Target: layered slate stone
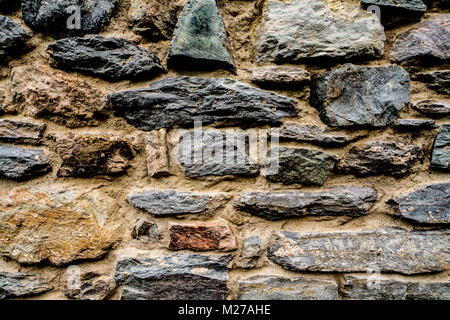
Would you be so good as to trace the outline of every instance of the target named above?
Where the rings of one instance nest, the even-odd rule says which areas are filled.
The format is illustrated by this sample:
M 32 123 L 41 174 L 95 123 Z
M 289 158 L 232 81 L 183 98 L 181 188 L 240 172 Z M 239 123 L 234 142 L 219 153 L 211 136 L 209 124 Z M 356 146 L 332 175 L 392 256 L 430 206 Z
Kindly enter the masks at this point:
M 2 191 L 0 199 L 0 210 L 2 214 L 0 218 L 0 255 L 24 264 L 46 263 L 58 266 L 64 265 L 74 261 L 99 258 L 108 252 L 108 251 L 118 239 L 114 236 L 114 231 L 106 227 L 100 225 L 96 217 L 102 210 L 99 199 L 88 194 L 73 189 L 57 190 L 54 187 L 52 191 L 23 188 L 19 188 L 11 191 Z
M 47 292 L 54 288 L 46 281 L 36 274 L 19 272 L 19 273 L 4 272 L 0 272 L 0 300 L 5 299 L 24 297 L 28 296 L 37 295 Z
M 213 255 L 183 254 L 174 254 L 153 258 L 131 258 L 120 260 L 117 264 L 115 278 L 116 283 L 123 286 L 121 300 L 225 300 L 228 294 L 227 284 L 228 276 L 228 271 L 227 266 L 232 258 L 232 255 L 219 256 Z
M 441 183 L 437 184 L 431 184 L 410 193 L 398 196 L 387 202 L 393 205 L 398 215 L 407 219 L 417 222 L 427 224 L 446 224 L 450 223 L 450 183 Z
M 400 143 L 381 141 L 375 141 L 359 147 L 355 147 L 351 148 L 345 157 L 338 163 L 336 167 L 339 172 L 360 176 L 381 175 L 390 175 L 396 177 L 400 177 L 411 173 L 413 165 L 423 160 L 423 152 L 421 148 L 413 145 L 405 145 Z
M 378 196 L 376 190 L 370 188 L 366 188 L 346 186 L 340 186 L 322 190 L 319 192 L 281 192 L 275 193 L 253 192 L 242 193 L 234 204 L 235 208 L 241 211 L 269 220 L 278 220 L 306 216 L 340 216 L 357 217 L 365 215 L 375 204 Z
M 363 275 L 345 275 L 341 291 L 344 299 L 359 300 L 450 300 L 450 283 L 437 281 L 429 282 L 414 280 L 394 280 L 382 278 L 375 280 Z
M 421 82 L 425 83 L 427 87 L 441 94 L 446 95 L 450 95 L 450 70 L 436 70 L 438 71 L 433 71 L 418 73 L 414 75 L 413 80 L 421 81 Z
M 231 52 L 231 48 L 228 42 L 226 29 L 221 15 L 217 7 L 215 0 L 190 0 L 184 8 L 177 23 L 169 49 L 169 53 L 167 58 L 167 62 L 170 67 L 181 68 L 191 68 L 196 70 L 203 69 L 216 69 L 221 68 L 236 73 L 236 69 L 234 65 L 234 60 Z
M 266 124 L 279 125 L 283 118 L 297 115 L 296 104 L 293 99 L 270 92 L 257 89 L 231 79 L 217 78 L 183 77 L 167 78 L 152 83 L 149 88 L 125 91 L 114 93 L 108 96 L 110 104 L 117 115 L 125 118 L 128 123 L 141 130 L 149 131 L 154 129 L 169 128 L 176 126 L 187 127 L 192 127 L 195 121 L 201 121 L 203 125 L 210 124 L 244 125 L 253 126 Z
M 224 194 L 209 194 L 194 192 L 170 190 L 155 190 L 139 194 L 129 195 L 128 200 L 132 205 L 149 213 L 157 217 L 164 217 L 188 214 L 210 214 L 223 205 L 226 198 Z
M 148 173 L 150 177 L 157 178 L 170 175 L 170 166 L 168 150 L 166 133 L 165 129 L 150 131 L 145 137 L 146 151 L 146 157 Z
M 382 24 L 386 27 L 391 27 L 403 23 L 418 21 L 424 14 L 427 10 L 427 6 L 420 0 L 360 0 L 363 7 L 370 10 L 370 7 L 374 5 L 380 8 L 380 15 Z
M 398 116 L 400 110 L 410 102 L 411 95 L 409 74 L 403 69 L 395 65 L 376 67 L 363 67 L 350 64 L 346 64 L 330 72 L 326 72 L 314 77 L 312 82 L 310 104 L 319 110 L 321 119 L 331 127 L 384 127 L 393 123 Z
M 7 110 L 10 111 L 21 111 L 25 115 L 37 118 L 45 118 L 51 121 L 70 127 L 79 127 L 89 125 L 97 125 L 103 120 L 108 117 L 108 112 L 107 107 L 104 101 L 102 92 L 83 80 L 68 75 L 45 66 L 33 66 L 20 66 L 12 69 L 11 84 L 11 89 L 17 110 Z
M 256 57 L 257 62 L 294 62 L 305 59 L 343 59 L 380 57 L 384 52 L 385 35 L 384 30 L 376 15 L 367 12 L 351 3 L 342 2 L 338 6 L 330 3 L 326 0 L 294 0 L 287 2 L 269 0 L 262 24 L 259 29 L 255 45 Z
M 394 129 L 401 131 L 418 131 L 430 129 L 433 129 L 437 127 L 436 123 L 434 120 L 412 119 L 400 119 L 402 120 L 397 120 L 394 125 Z
M 12 146 L 0 145 L 0 178 L 4 178 L 21 181 L 44 175 L 51 170 L 50 160 L 48 158 L 45 154 L 43 149 L 29 149 Z
M 430 168 L 438 170 L 442 170 L 449 171 L 450 169 L 450 123 L 442 125 L 438 134 L 435 140 L 432 154 Z
M 29 122 L 23 121 L 18 121 L 10 119 L 0 119 L 0 142 L 24 143 L 31 144 L 38 144 L 41 142 L 46 126 L 45 124 L 37 124 Z
M 305 277 L 289 278 L 274 276 L 254 276 L 247 279 L 238 279 L 238 292 L 237 299 L 240 300 L 338 300 L 338 285 L 333 281 L 328 281 Z
M 20 5 L 20 1 L 18 0 L 0 0 L 0 12 L 3 12 L 10 13 L 17 9 Z
M 243 269 L 249 269 L 257 267 L 264 250 L 263 250 L 259 236 L 252 236 L 246 238 L 239 256 L 236 262 L 236 266 Z
M 442 117 L 449 116 L 450 114 L 450 101 L 441 101 L 433 99 L 427 99 L 423 100 L 417 101 L 412 104 L 413 108 L 420 112 L 421 113 L 425 114 L 431 117 Z
M 289 67 L 279 66 L 271 66 L 265 67 L 255 68 L 251 69 L 251 81 L 262 87 L 280 88 L 284 89 L 289 88 L 289 89 L 300 88 L 305 85 L 309 83 L 311 79 L 310 74 L 307 70 L 300 68 Z
M 228 224 L 224 224 L 216 223 L 217 224 L 189 225 L 172 225 L 169 230 L 170 240 L 168 248 L 170 250 L 182 250 L 205 251 L 217 250 L 218 251 L 232 251 L 237 249 L 238 243 L 236 237 Z
M 22 3 L 22 19 L 34 30 L 56 37 L 60 37 L 99 33 L 102 28 L 110 23 L 111 18 L 118 0 L 70 0 L 66 1 L 54 0 L 25 0 L 20 2 Z M 77 25 L 76 6 L 80 11 L 80 16 L 79 25 Z
M 65 274 L 63 291 L 66 296 L 71 299 L 82 300 L 102 300 L 111 295 L 115 287 L 113 278 L 98 271 L 76 272 L 71 272 L 70 267 L 69 267 Z
M 113 176 L 125 173 L 130 166 L 130 161 L 136 155 L 134 147 L 127 140 L 109 135 L 83 135 L 75 136 L 71 134 L 65 137 L 57 137 L 57 151 L 63 161 L 58 171 L 58 176 L 63 177 L 92 177 L 102 175 Z
M 316 149 L 296 148 L 291 148 L 279 147 L 277 150 L 276 155 L 278 162 L 278 166 L 274 173 L 270 173 L 266 176 L 268 180 L 288 185 L 289 184 L 317 185 L 322 186 L 328 178 L 338 160 L 335 156 Z M 271 149 L 271 155 L 275 150 Z
M 425 20 L 416 27 L 399 36 L 391 49 L 390 60 L 395 63 L 415 66 L 419 64 L 444 63 L 450 61 L 450 14 L 441 14 Z
M 442 271 L 447 270 L 450 262 L 450 254 L 448 250 L 448 243 L 450 234 L 448 230 L 428 231 L 409 231 L 399 228 L 381 228 L 383 229 L 351 232 L 319 232 L 305 233 L 282 231 L 276 234 L 271 243 L 268 250 L 268 259 L 288 270 L 301 272 L 305 271 L 312 272 L 365 272 L 376 270 L 383 272 L 399 273 L 408 275 Z
M 135 226 L 133 228 L 131 236 L 134 239 L 149 243 L 156 241 L 158 241 L 161 237 L 157 224 L 151 221 L 149 221 L 145 219 L 139 219 Z
M 166 72 L 159 59 L 152 51 L 139 47 L 124 39 L 118 38 L 108 38 L 100 36 L 95 36 L 87 38 L 78 38 L 80 37 L 67 38 L 51 43 L 48 47 L 47 51 L 54 61 L 54 65 L 58 68 L 71 71 L 75 71 L 99 77 L 109 81 L 130 80 L 136 81 L 149 79 L 159 74 Z
M 12 20 L 10 18 L 0 15 L 0 63 L 4 60 L 7 55 L 10 55 L 24 50 L 27 40 L 31 37 L 22 27 Z

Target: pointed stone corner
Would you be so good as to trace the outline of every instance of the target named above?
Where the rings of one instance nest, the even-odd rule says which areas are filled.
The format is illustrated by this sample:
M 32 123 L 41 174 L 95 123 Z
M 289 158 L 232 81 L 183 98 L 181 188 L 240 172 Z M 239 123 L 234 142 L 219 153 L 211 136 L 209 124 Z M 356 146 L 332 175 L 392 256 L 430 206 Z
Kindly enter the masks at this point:
M 227 34 L 222 17 L 217 7 L 215 0 L 190 0 L 183 10 L 177 24 L 170 46 L 167 61 L 169 67 L 180 68 L 205 69 L 226 69 L 236 75 L 236 69 L 230 46 L 227 39 Z

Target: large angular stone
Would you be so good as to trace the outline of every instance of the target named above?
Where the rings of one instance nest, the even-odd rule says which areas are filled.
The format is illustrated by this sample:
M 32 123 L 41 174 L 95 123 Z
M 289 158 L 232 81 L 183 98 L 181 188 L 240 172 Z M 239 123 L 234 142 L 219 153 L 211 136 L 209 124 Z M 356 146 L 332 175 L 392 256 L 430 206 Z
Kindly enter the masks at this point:
M 259 236 L 253 236 L 245 239 L 242 249 L 238 258 L 236 262 L 236 266 L 243 269 L 250 269 L 258 266 L 259 262 L 264 250 L 263 250 Z
M 226 197 L 224 194 L 209 194 L 193 192 L 170 190 L 155 190 L 139 194 L 129 195 L 128 200 L 132 205 L 149 213 L 157 217 L 161 217 L 174 216 L 186 214 L 210 214 L 222 206 Z
M 307 59 L 344 59 L 381 57 L 384 52 L 385 35 L 383 27 L 375 14 L 369 13 L 352 3 L 342 2 L 335 4 L 325 0 L 296 0 L 285 2 L 269 0 L 262 24 L 259 29 L 255 45 L 257 62 L 271 61 L 276 62 L 292 62 Z
M 394 205 L 397 214 L 405 218 L 416 222 L 428 224 L 446 224 L 450 223 L 450 183 L 442 183 L 438 184 L 432 184 L 404 195 L 398 196 L 388 201 L 388 203 Z
M 21 52 L 25 47 L 26 41 L 31 37 L 22 27 L 12 20 L 10 18 L 0 15 L 0 63 L 4 60 L 7 55 L 13 54 L 17 52 Z
M 38 144 L 41 142 L 46 126 L 45 124 L 35 124 L 30 122 L 22 121 L 18 121 L 10 119 L 0 119 L 0 142 L 24 143 L 31 144 Z
M 418 73 L 413 76 L 413 80 L 419 81 L 425 83 L 427 87 L 441 94 L 446 95 L 450 95 L 450 70 L 436 70 L 438 71 L 433 71 Z
M 50 285 L 37 274 L 24 273 L 20 273 L 0 272 L 0 300 L 5 299 L 22 297 L 36 295 L 49 291 L 54 288 Z
M 216 0 L 190 0 L 184 8 L 178 21 L 176 27 L 170 46 L 167 61 L 169 66 L 178 68 L 209 69 L 214 69 L 221 68 L 230 70 L 232 73 L 236 73 L 236 69 L 234 65 L 234 61 L 228 41 L 225 26 L 221 15 L 216 4 Z
M 435 140 L 432 154 L 430 168 L 438 170 L 446 170 L 446 171 L 450 170 L 450 124 L 443 124 Z
M 353 147 L 342 160 L 338 163 L 336 167 L 339 172 L 360 176 L 381 175 L 390 175 L 396 177 L 400 177 L 411 173 L 412 167 L 418 162 L 423 160 L 423 150 L 418 146 L 398 144 L 394 142 L 377 141 L 358 147 Z
M 437 281 L 429 282 L 414 280 L 394 280 L 382 278 L 380 279 L 375 279 L 362 275 L 345 275 L 341 289 L 341 293 L 345 299 L 358 300 L 450 300 L 450 283 Z
M 76 270 L 79 272 L 70 272 L 71 268 L 69 267 L 66 273 L 63 291 L 66 296 L 71 299 L 82 300 L 102 300 L 108 297 L 113 292 L 115 285 L 112 277 L 105 275 L 98 271 L 91 271 L 83 272 Z
M 115 279 L 117 284 L 123 285 L 121 300 L 225 300 L 228 294 L 227 284 L 228 276 L 228 271 L 227 266 L 232 258 L 232 255 L 216 256 L 192 254 L 171 254 L 173 255 L 162 256 L 158 258 L 139 258 L 135 259 L 131 258 L 121 260 L 117 263 Z
M 118 38 L 107 38 L 100 36 L 95 36 L 87 38 L 67 38 L 51 43 L 48 47 L 47 51 L 54 61 L 54 66 L 61 69 L 80 72 L 95 76 L 111 81 L 117 81 L 126 79 L 135 81 L 149 79 L 159 74 L 166 72 L 159 59 L 152 51 L 139 47 L 124 39 Z
M 286 278 L 274 276 L 256 276 L 246 279 L 238 279 L 238 300 L 338 300 L 338 287 L 336 283 L 332 281 L 327 281 L 304 277 L 296 278 Z
M 78 190 L 33 190 L 25 188 L 19 188 L 11 191 L 2 191 L 0 198 L 0 243 L 0 255 L 13 259 L 20 263 L 27 264 L 47 263 L 58 266 L 64 265 L 74 261 L 89 259 L 96 259 L 106 254 L 117 240 L 112 229 L 100 226 L 96 215 L 102 215 L 102 204 L 100 200 Z
M 349 232 L 328 232 L 300 233 L 285 231 L 277 233 L 268 250 L 268 259 L 288 270 L 297 271 L 320 272 L 366 272 L 375 270 L 382 272 L 392 272 L 404 274 L 417 274 L 443 271 L 448 269 L 450 261 L 450 253 L 448 249 L 448 244 L 450 232 L 446 230 L 432 231 L 409 231 L 399 228 L 382 228 L 384 229 Z
M 420 0 L 360 0 L 363 7 L 367 9 L 371 9 L 370 7 L 376 5 L 380 10 L 380 16 L 382 24 L 386 27 L 390 27 L 395 26 L 399 24 L 417 21 L 422 17 L 427 10 L 427 6 Z
M 262 87 L 270 87 L 282 89 L 287 89 L 300 88 L 311 81 L 310 73 L 306 70 L 301 68 L 297 68 L 280 66 L 270 66 L 268 67 L 263 67 L 251 69 L 251 81 L 257 84 Z
M 57 151 L 63 161 L 58 171 L 58 176 L 63 177 L 93 177 L 99 175 L 106 175 L 111 176 L 123 174 L 131 166 L 129 162 L 135 155 L 134 147 L 126 140 L 116 137 L 108 135 L 85 135 L 75 136 L 71 134 L 65 137 L 61 137 L 57 138 Z
M 444 101 L 446 100 L 441 101 L 433 99 L 427 99 L 423 100 L 417 101 L 412 104 L 413 108 L 422 113 L 427 115 L 431 117 L 441 117 L 450 116 L 450 101 Z
M 16 180 L 24 180 L 43 175 L 51 170 L 50 162 L 42 149 L 28 149 L 17 147 L 4 145 L 0 145 L 0 177 Z
M 22 19 L 34 30 L 56 37 L 60 37 L 99 33 L 102 27 L 109 24 L 118 0 L 67 0 L 63 1 L 59 0 L 22 0 Z M 72 18 L 76 7 L 80 12 L 79 26 L 72 22 L 76 22 Z M 71 28 L 67 28 L 70 24 Z
M 298 114 L 293 99 L 270 92 L 257 89 L 231 79 L 216 78 L 183 77 L 167 78 L 152 83 L 149 88 L 125 91 L 114 93 L 108 96 L 109 101 L 116 114 L 125 118 L 128 123 L 141 130 L 149 131 L 154 129 L 169 128 L 175 126 L 192 127 L 195 121 L 200 121 L 204 124 L 227 125 L 240 124 L 250 126 L 266 124 L 279 125 L 284 117 L 294 116 Z
M 170 175 L 170 164 L 169 159 L 166 133 L 165 129 L 150 131 L 145 137 L 146 149 L 146 155 L 147 167 L 150 178 L 151 177 L 157 178 Z
M 38 118 L 46 118 L 57 123 L 65 125 L 69 127 L 79 127 L 89 125 L 98 125 L 101 121 L 108 117 L 107 108 L 100 91 L 88 83 L 75 77 L 54 70 L 45 66 L 21 66 L 13 68 L 11 80 L 11 89 L 15 103 L 19 109 L 9 111 L 23 111 L 24 115 L 31 116 Z
M 320 111 L 320 117 L 324 122 L 333 127 L 352 127 L 356 126 L 379 127 L 384 127 L 393 123 L 398 116 L 400 110 L 410 102 L 411 95 L 409 74 L 403 69 L 395 65 L 376 67 L 366 67 L 347 64 L 329 72 L 323 73 L 313 78 L 310 103 Z
M 377 200 L 377 191 L 371 188 L 366 188 L 342 186 L 338 187 L 334 187 L 318 192 L 290 192 L 276 193 L 250 192 L 241 194 L 239 198 L 234 204 L 236 209 L 255 215 L 268 220 L 278 220 L 288 218 L 307 216 L 341 216 L 358 217 L 366 214 L 369 209 L 372 208 Z

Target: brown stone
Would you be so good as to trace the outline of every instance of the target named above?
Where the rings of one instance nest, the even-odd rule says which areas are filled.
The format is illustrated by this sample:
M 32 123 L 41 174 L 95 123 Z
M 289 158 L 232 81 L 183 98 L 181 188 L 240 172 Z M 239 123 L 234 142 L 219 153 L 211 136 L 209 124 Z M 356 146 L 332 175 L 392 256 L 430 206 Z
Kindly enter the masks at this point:
M 169 161 L 168 156 L 168 150 L 166 136 L 166 129 L 161 129 L 147 133 L 145 138 L 146 148 L 147 164 L 149 176 L 155 178 L 170 175 Z
M 0 119 L 0 142 L 24 143 L 31 144 L 39 144 L 43 136 L 46 126 L 45 124 L 36 124 L 24 121 L 18 121 L 7 119 Z
M 21 66 L 13 68 L 11 79 L 11 88 L 16 109 L 11 111 L 22 111 L 25 115 L 37 118 L 46 118 L 57 123 L 70 127 L 93 126 L 98 125 L 100 121 L 108 117 L 107 112 L 107 107 L 102 92 L 92 86 L 88 83 L 62 72 L 57 71 L 45 66 Z

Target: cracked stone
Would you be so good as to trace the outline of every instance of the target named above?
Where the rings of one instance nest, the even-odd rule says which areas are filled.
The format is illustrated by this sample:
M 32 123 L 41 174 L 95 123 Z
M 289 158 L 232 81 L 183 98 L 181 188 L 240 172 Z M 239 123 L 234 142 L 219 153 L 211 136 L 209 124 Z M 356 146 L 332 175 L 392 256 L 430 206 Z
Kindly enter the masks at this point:
M 0 142 L 19 143 L 36 144 L 40 144 L 43 137 L 44 132 L 46 129 L 46 124 L 37 124 L 29 122 L 23 121 L 18 121 L 10 119 L 0 119 Z
M 427 100 L 423 100 L 417 101 L 412 104 L 413 108 L 420 112 L 421 113 L 425 114 L 431 117 L 442 117 L 449 116 L 450 114 L 450 101 L 441 101 L 433 99 L 425 99 Z
M 432 169 L 450 171 L 450 124 L 443 124 L 441 127 L 439 132 L 435 140 L 432 154 L 430 168 Z
M 5 299 L 16 298 L 37 295 L 47 292 L 54 288 L 50 285 L 37 274 L 25 273 L 20 272 L 18 273 L 4 272 L 0 272 L 0 300 Z

